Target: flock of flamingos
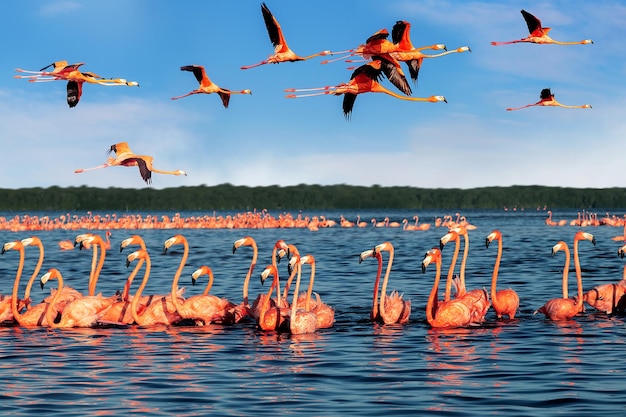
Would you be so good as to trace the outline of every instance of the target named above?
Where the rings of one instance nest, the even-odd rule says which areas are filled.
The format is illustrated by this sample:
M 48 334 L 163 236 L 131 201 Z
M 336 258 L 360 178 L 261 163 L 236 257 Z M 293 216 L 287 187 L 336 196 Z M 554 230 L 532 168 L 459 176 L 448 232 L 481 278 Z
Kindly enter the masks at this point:
M 120 250 L 132 245 L 140 248 L 127 256 L 127 266 L 135 264 L 121 291 L 111 296 L 96 293 L 96 284 L 111 242 L 95 233 L 81 233 L 64 250 L 77 246 L 94 251 L 87 295 L 64 284 L 62 274 L 54 267 L 38 278 L 42 288 L 56 279 L 57 287 L 39 304 L 31 305 L 30 291 L 40 272 L 44 250 L 40 239 L 35 236 L 5 243 L 1 252 L 17 251 L 20 259 L 11 295 L 0 298 L 0 322 L 23 327 L 89 327 L 104 324 L 151 326 L 190 322 L 198 325 L 221 324 L 230 326 L 250 319 L 262 330 L 305 334 L 333 326 L 335 310 L 314 293 L 315 260 L 312 254 L 300 255 L 296 247 L 281 240 L 275 243 L 270 263 L 261 273 L 261 281 L 272 278 L 268 291 L 249 301 L 248 285 L 257 261 L 258 251 L 255 240 L 248 236 L 233 242 L 233 253 L 245 245 L 253 250 L 251 263 L 244 281 L 242 302 L 238 304 L 210 293 L 214 277 L 211 269 L 203 265 L 192 273 L 193 282 L 206 275 L 208 283 L 203 294 L 185 298 L 178 282 L 189 253 L 186 237 L 178 233 L 163 243 L 164 252 L 177 245 L 183 245 L 183 254 L 169 293 L 143 295 L 150 273 L 151 261 L 142 238 L 136 235 L 121 241 Z M 412 91 L 401 65 L 406 65 L 411 79 L 416 83 L 423 59 L 472 51 L 466 46 L 448 51 L 443 43 L 414 48 L 410 36 L 410 23 L 400 20 L 392 27 L 391 42 L 386 28 L 376 32 L 357 48 L 338 52 L 324 51 L 307 56 L 298 56 L 288 46 L 280 26 L 266 4 L 262 2 L 261 10 L 274 53 L 260 63 L 240 67 L 244 70 L 267 64 L 308 60 L 314 57 L 345 54 L 341 57 L 324 60 L 323 64 L 341 60 L 364 63 L 354 70 L 348 82 L 319 88 L 287 89 L 287 99 L 319 95 L 343 95 L 343 114 L 350 118 L 357 95 L 369 92 L 382 93 L 407 101 L 448 102 L 443 96 L 411 97 Z M 496 229 L 486 236 L 486 245 L 497 242 L 498 247 L 490 289 L 467 289 L 465 283 L 465 265 L 471 225 L 462 217 L 453 222 L 451 217 L 435 220 L 435 225 L 449 228 L 439 245 L 426 253 L 422 262 L 423 272 L 435 266 L 434 283 L 426 305 L 426 319 L 432 328 L 452 328 L 481 324 L 491 307 L 499 319 L 513 320 L 519 307 L 519 297 L 514 289 L 496 289 L 502 249 L 502 234 Z M 583 293 L 578 247 L 580 241 L 596 242 L 591 233 L 580 231 L 574 236 L 573 251 L 578 290 L 575 298 L 568 297 L 567 284 L 570 256 L 568 244 L 562 241 L 553 246 L 553 253 L 565 251 L 562 297 L 549 300 L 534 313 L 544 313 L 549 320 L 570 320 L 583 310 L 583 302 L 608 313 L 623 312 L 622 298 L 626 292 L 626 279 L 614 284 L 605 284 Z M 321 216 L 311 218 L 286 214 L 275 218 L 263 211 L 244 215 L 218 219 L 210 216 L 192 219 L 131 216 L 127 218 L 111 218 L 108 228 L 140 229 L 145 228 L 234 227 L 242 221 L 246 228 L 261 227 L 307 227 L 311 230 L 338 224 Z M 394 246 L 388 241 L 361 253 L 359 261 L 374 257 L 378 265 L 374 288 L 370 320 L 387 324 L 409 322 L 412 304 L 396 291 L 386 293 L 394 255 Z M 92 72 L 81 72 L 82 63 L 69 64 L 65 61 L 58 61 L 38 71 L 16 70 L 27 75 L 16 75 L 32 82 L 67 81 L 67 104 L 72 108 L 79 104 L 84 83 L 108 86 L 139 86 L 137 82 L 119 78 L 104 78 Z M 164 171 L 154 168 L 152 156 L 133 153 L 126 141 L 111 145 L 107 162 L 96 167 L 76 169 L 77 173 L 114 166 L 137 166 L 143 180 L 150 185 L 153 173 L 187 175 L 183 170 Z M 1 227 L 7 230 L 50 230 L 58 228 L 76 230 L 102 224 L 104 219 L 90 217 L 87 224 L 77 222 L 74 229 L 69 214 L 56 219 L 29 217 L 23 221 L 1 220 Z M 198 88 L 171 100 L 176 100 L 195 94 L 217 94 L 226 108 L 232 94 L 251 94 L 250 90 L 231 91 L 214 84 L 200 65 L 185 65 L 180 70 L 192 72 L 199 84 Z M 529 32 L 527 37 L 507 42 L 491 42 L 494 46 L 524 42 L 539 44 L 593 44 L 591 40 L 564 42 L 554 40 L 536 17 L 522 9 Z M 386 219 L 382 222 L 340 219 L 340 227 L 403 227 L 408 230 L 427 230 L 431 224 L 421 224 L 417 215 L 414 224 L 405 219 L 402 224 Z M 18 295 L 24 265 L 25 247 L 38 246 L 40 254 L 39 261 L 26 286 L 23 298 Z M 446 281 L 444 298 L 439 300 L 439 285 L 442 273 L 442 249 L 452 242 L 455 247 Z M 557 106 L 569 108 L 591 108 L 588 104 L 576 106 L 564 105 L 555 100 L 550 88 L 542 89 L 539 102 L 505 110 L 511 111 L 533 106 Z M 282 258 L 286 259 L 288 278 L 281 290 L 278 267 Z M 307 290 L 300 292 L 303 267 L 310 270 Z M 134 294 L 130 291 L 133 280 L 143 270 L 143 280 Z M 453 274 L 463 240 L 464 246 L 459 276 Z M 384 75 L 402 94 L 391 91 L 380 83 Z M 437 54 L 424 54 L 427 49 L 445 51 Z M 387 254 L 386 270 L 383 277 L 383 254 Z M 618 253 L 623 256 L 626 251 L 625 245 Z
M 93 250 L 87 295 L 64 284 L 62 274 L 55 267 L 40 276 L 44 253 L 43 243 L 35 236 L 4 243 L 1 254 L 13 251 L 19 252 L 19 260 L 11 296 L 0 296 L 0 322 L 12 326 L 62 328 L 107 325 L 132 325 L 147 326 L 184 324 L 201 325 L 234 325 L 241 322 L 254 322 L 260 330 L 304 334 L 334 326 L 335 310 L 313 291 L 315 275 L 315 257 L 310 254 L 301 255 L 295 245 L 279 240 L 274 244 L 270 263 L 260 274 L 262 282 L 271 278 L 269 289 L 250 302 L 248 286 L 258 260 L 258 247 L 253 237 L 246 236 L 233 242 L 233 253 L 243 247 L 252 248 L 252 259 L 243 283 L 242 300 L 239 304 L 210 293 L 214 278 L 211 268 L 202 265 L 191 274 L 193 282 L 206 275 L 208 282 L 203 293 L 186 298 L 178 283 L 189 254 L 189 244 L 183 234 L 176 234 L 163 243 L 164 253 L 177 245 L 183 246 L 183 253 L 168 293 L 142 295 L 150 276 L 151 262 L 144 241 L 139 235 L 133 235 L 119 243 L 120 252 L 129 246 L 137 246 L 138 250 L 127 255 L 127 266 L 135 264 L 122 289 L 109 297 L 96 292 L 97 282 L 111 244 L 108 229 L 103 237 L 91 231 L 78 234 L 70 245 Z M 425 308 L 427 322 L 433 328 L 454 328 L 478 325 L 484 322 L 488 312 L 491 308 L 499 320 L 514 320 L 519 307 L 520 298 L 514 289 L 497 289 L 498 272 L 502 253 L 502 234 L 495 229 L 485 237 L 486 247 L 495 242 L 497 249 L 490 289 L 466 289 L 465 272 L 469 243 L 469 231 L 477 228 L 457 213 L 457 221 L 452 221 L 450 216 L 434 225 L 448 229 L 439 241 L 439 246 L 427 251 L 422 262 L 422 272 L 435 268 L 434 282 Z M 609 314 L 624 313 L 626 301 L 626 269 L 622 281 L 599 285 L 584 293 L 578 251 L 579 241 L 588 241 L 595 245 L 593 234 L 580 230 L 575 234 L 572 249 L 577 282 L 577 296 L 569 298 L 568 293 L 568 274 L 570 262 L 570 250 L 567 242 L 559 241 L 552 249 L 553 255 L 561 251 L 565 253 L 562 283 L 562 297 L 551 299 L 534 313 L 543 313 L 549 320 L 571 320 L 584 310 L 584 303 Z M 411 303 L 397 291 L 387 292 L 394 256 L 394 246 L 387 241 L 360 253 L 359 262 L 374 257 L 378 266 L 374 286 L 370 320 L 386 324 L 407 324 L 411 314 Z M 26 285 L 23 296 L 19 294 L 21 276 L 23 272 L 26 247 L 38 246 L 40 258 Z M 57 280 L 57 288 L 39 304 L 31 305 L 30 291 L 38 277 L 42 288 L 51 281 Z M 455 246 L 445 281 L 444 299 L 439 298 L 439 285 L 442 278 L 442 250 L 449 244 Z M 76 222 L 78 228 L 100 229 L 102 218 L 89 215 L 87 223 Z M 280 259 L 286 259 L 288 277 L 282 288 L 279 273 Z M 308 268 L 308 285 L 306 291 L 300 291 L 303 268 Z M 135 293 L 131 294 L 133 281 L 143 268 L 143 278 Z M 62 220 L 54 223 L 68 230 L 74 230 L 64 215 Z M 463 252 L 458 275 L 454 273 L 463 242 Z M 327 227 L 334 227 L 338 223 L 321 216 Z M 626 244 L 617 253 L 623 257 L 626 253 Z M 35 225 L 35 219 L 28 217 L 26 224 Z M 384 277 L 382 273 L 385 256 L 387 260 Z M 387 218 L 383 227 L 392 227 Z M 380 223 L 372 219 L 373 228 Z M 623 235 L 613 240 L 625 240 Z
M 318 95 L 343 95 L 343 114 L 349 120 L 357 95 L 370 92 L 386 94 L 402 100 L 433 102 L 447 102 L 445 97 L 438 95 L 427 97 L 413 97 L 411 88 L 400 63 L 406 64 L 411 79 L 416 82 L 424 59 L 440 57 L 452 53 L 471 52 L 470 47 L 464 46 L 449 51 L 444 43 L 415 47 L 412 43 L 410 35 L 410 22 L 398 20 L 391 30 L 390 42 L 388 29 L 382 29 L 370 36 L 365 43 L 345 51 L 334 51 L 327 50 L 306 56 L 297 55 L 288 45 L 280 25 L 266 4 L 262 2 L 261 11 L 269 37 L 275 52 L 263 61 L 240 68 L 245 70 L 267 64 L 302 61 L 321 56 L 344 54 L 340 57 L 324 60 L 323 64 L 343 60 L 347 62 L 365 62 L 354 70 L 348 82 L 316 88 L 286 89 L 287 98 L 307 97 Z M 15 75 L 33 82 L 67 81 L 67 102 L 71 109 L 77 105 L 81 97 L 84 83 L 108 86 L 138 86 L 139 82 L 130 82 L 123 78 L 104 78 L 92 72 L 81 71 L 82 62 L 70 64 L 66 61 L 57 61 L 37 71 L 19 69 L 15 70 L 28 75 Z M 178 175 L 186 175 L 184 170 L 159 171 L 152 167 L 152 157 L 132 153 L 125 141 L 116 146 L 121 149 L 115 150 L 116 145 L 111 146 L 111 151 L 116 152 L 116 158 L 109 158 L 105 164 L 92 169 L 114 166 L 138 166 L 143 179 L 149 184 L 151 180 L 151 172 Z M 228 107 L 231 94 L 251 94 L 250 88 L 236 91 L 223 88 L 212 82 L 201 65 L 184 65 L 181 70 L 193 73 L 199 84 L 198 88 L 171 99 L 175 100 L 195 94 L 218 94 L 224 107 Z M 539 19 L 525 10 L 520 10 L 529 30 L 529 35 L 523 38 L 506 42 L 491 42 L 495 46 L 522 43 L 570 45 L 577 44 L 593 44 L 592 40 L 564 42 L 555 40 L 548 35 L 550 28 L 543 27 Z M 591 108 L 590 104 L 576 105 L 565 105 L 558 102 L 549 88 L 544 88 L 540 93 L 540 101 L 519 107 L 505 109 L 511 111 L 533 106 L 558 106 L 568 108 Z M 383 74 L 402 94 L 390 90 L 381 84 Z M 428 54 L 421 51 L 430 50 L 445 50 L 436 54 Z M 76 169 L 77 174 L 91 169 Z

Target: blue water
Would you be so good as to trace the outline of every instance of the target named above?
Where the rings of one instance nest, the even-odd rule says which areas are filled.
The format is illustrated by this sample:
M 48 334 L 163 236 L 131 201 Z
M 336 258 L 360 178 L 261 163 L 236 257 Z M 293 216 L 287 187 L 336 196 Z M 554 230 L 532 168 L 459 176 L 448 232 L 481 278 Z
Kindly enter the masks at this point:
M 112 245 L 98 284 L 98 292 L 108 295 L 120 289 L 129 272 L 124 261 L 133 248 L 118 252 L 119 241 L 136 233 L 144 237 L 154 266 L 145 294 L 167 293 L 183 252 L 180 245 L 162 255 L 163 241 L 180 232 L 189 240 L 190 254 L 180 282 L 190 296 L 203 289 L 191 286 L 190 273 L 202 264 L 210 265 L 216 275 L 212 293 L 241 303 L 241 286 L 251 258 L 251 248 L 243 247 L 232 253 L 233 241 L 250 234 L 259 245 L 259 260 L 250 287 L 251 299 L 266 289 L 258 278 L 277 239 L 282 239 L 315 256 L 317 263 L 315 289 L 336 311 L 336 325 L 311 335 L 295 336 L 258 331 L 252 323 L 231 326 L 109 327 L 70 330 L 30 329 L 8 326 L 0 328 L 0 376 L 4 384 L 0 396 L 0 412 L 4 415 L 139 415 L 143 416 L 266 415 L 364 416 L 383 415 L 622 416 L 626 410 L 626 363 L 624 358 L 624 318 L 597 313 L 592 308 L 568 322 L 554 323 L 532 312 L 551 298 L 560 297 L 564 254 L 551 257 L 551 248 L 559 239 L 571 243 L 578 227 L 549 227 L 544 224 L 546 212 L 533 210 L 520 211 L 467 211 L 463 213 L 478 229 L 470 231 L 467 288 L 489 287 L 497 248 L 485 248 L 485 237 L 495 228 L 503 233 L 504 251 L 498 286 L 515 288 L 521 299 L 520 313 L 514 321 L 496 320 L 491 309 L 483 326 L 452 330 L 431 330 L 425 319 L 425 306 L 434 276 L 434 268 L 420 272 L 424 253 L 437 244 L 447 229 L 431 227 L 429 231 L 404 231 L 400 228 L 328 228 L 313 232 L 306 229 L 113 230 Z M 370 258 L 359 265 L 358 254 L 384 241 L 392 242 L 396 251 L 389 290 L 397 289 L 412 302 L 411 320 L 406 325 L 379 325 L 368 321 L 376 262 Z M 585 289 L 621 279 L 625 261 L 617 257 L 618 243 L 610 238 L 624 233 L 622 228 L 602 226 L 584 228 L 596 236 L 597 246 L 585 240 L 579 247 Z M 47 248 L 42 272 L 54 266 L 62 272 L 67 284 L 86 292 L 91 251 L 59 251 L 56 241 L 72 238 L 83 231 L 57 230 L 37 232 L 0 232 L 4 243 L 37 234 Z M 344 211 L 319 213 L 337 221 L 341 213 L 351 220 L 389 217 L 397 222 L 419 213 L 421 222 L 432 222 L 433 217 L 455 213 L 391 211 L 384 212 Z M 17 252 L 9 251 L 0 258 L 0 292 L 10 294 L 18 260 Z M 31 274 L 38 256 L 36 248 L 26 248 L 25 278 Z M 575 219 L 576 212 L 554 212 L 554 219 Z M 36 288 L 31 296 L 38 303 L 50 290 Z M 445 272 L 453 249 L 446 247 L 443 252 Z M 574 273 L 570 273 L 570 295 L 576 294 Z

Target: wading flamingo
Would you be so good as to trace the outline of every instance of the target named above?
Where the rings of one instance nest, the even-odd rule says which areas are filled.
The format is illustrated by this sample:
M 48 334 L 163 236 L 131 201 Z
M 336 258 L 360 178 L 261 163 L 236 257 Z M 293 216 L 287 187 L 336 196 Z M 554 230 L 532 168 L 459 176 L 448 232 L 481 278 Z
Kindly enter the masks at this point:
M 276 266 L 269 264 L 261 274 L 261 282 L 264 283 L 267 278 L 271 275 L 274 277 L 267 293 L 262 299 L 259 308 L 259 315 L 257 319 L 257 325 L 261 330 L 270 331 L 278 331 L 283 325 L 289 312 L 289 308 L 284 308 L 274 305 L 270 305 L 271 295 L 275 288 L 278 294 L 280 293 L 279 276 Z
M 575 234 L 573 251 L 577 282 L 578 294 L 575 299 L 569 298 L 557 298 L 551 299 L 533 313 L 541 312 L 550 320 L 556 321 L 563 320 L 569 320 L 576 316 L 579 312 L 583 311 L 583 295 L 582 276 L 578 253 L 578 242 L 581 240 L 590 240 L 594 246 L 596 242 L 595 237 L 591 234 L 583 231 L 579 231 Z M 553 255 L 558 251 L 567 246 L 562 240 L 554 246 L 552 251 Z M 563 274 L 563 288 L 567 287 L 567 275 Z
M 211 268 L 204 264 L 192 273 L 192 283 L 194 286 L 198 278 L 205 274 L 208 278 L 208 284 L 203 294 L 194 295 L 187 298 L 183 301 L 178 299 L 178 297 L 172 297 L 173 303 L 179 315 L 184 319 L 188 319 L 192 320 L 199 326 L 205 326 L 213 323 L 224 324 L 225 319 L 229 324 L 235 321 L 231 318 L 227 318 L 228 312 L 236 306 L 226 299 L 209 294 L 210 289 L 214 280 L 214 276 Z M 178 289 L 178 282 L 180 275 L 178 270 L 172 282 L 172 294 L 176 293 Z
M 385 324 L 392 324 L 396 323 L 403 324 L 409 321 L 411 310 L 411 301 L 402 299 L 403 295 L 394 290 L 388 297 L 386 292 L 394 256 L 394 246 L 388 241 L 376 246 L 373 250 L 362 252 L 359 259 L 361 261 L 368 257 L 373 257 L 376 252 L 386 251 L 390 253 L 387 263 L 385 274 L 382 285 L 378 310 L 378 314 L 374 319 Z
M 305 255 L 300 257 L 298 253 L 298 258 L 299 264 L 298 269 L 302 269 L 302 265 L 309 264 L 310 266 L 310 275 L 308 288 L 306 293 L 299 295 L 297 299 L 298 308 L 304 308 L 305 311 L 309 311 L 315 314 L 316 318 L 316 325 L 317 329 L 325 328 L 329 328 L 333 326 L 335 318 L 335 312 L 334 308 L 324 303 L 318 293 L 315 293 L 316 299 L 314 302 L 311 298 L 313 293 L 313 288 L 315 279 L 316 265 L 314 256 L 310 254 Z M 290 265 L 294 265 L 296 261 L 292 259 L 290 261 Z
M 513 108 L 507 108 L 506 111 L 513 111 L 523 109 L 528 107 L 537 106 L 550 106 L 568 108 L 592 108 L 592 106 L 588 104 L 580 105 L 564 105 L 558 102 L 554 97 L 549 88 L 543 88 L 540 94 L 540 101 L 533 104 L 528 104 L 524 106 Z
M 590 290 L 584 293 L 583 298 L 588 305 L 607 314 L 618 314 L 622 315 L 626 310 L 626 265 L 623 270 L 622 280 L 615 283 L 608 283 L 595 286 Z M 618 256 L 625 257 L 626 246 L 623 246 L 618 249 Z
M 465 282 L 465 271 L 469 250 L 469 236 L 466 228 L 461 226 L 456 226 L 450 231 L 457 233 L 463 237 L 464 243 L 463 254 L 460 269 L 459 279 L 454 281 L 457 285 L 457 291 L 456 298 L 462 300 L 467 303 L 472 313 L 472 322 L 478 324 L 482 323 L 491 304 L 486 289 L 474 289 L 467 292 Z M 449 233 L 440 238 L 440 248 L 442 248 L 451 238 Z
M 186 172 L 182 170 L 164 171 L 153 167 L 153 157 L 151 156 L 134 154 L 130 149 L 127 142 L 121 142 L 111 146 L 107 153 L 115 152 L 116 158 L 109 156 L 106 163 L 90 168 L 85 168 L 77 169 L 73 172 L 77 173 L 115 166 L 138 166 L 141 177 L 147 184 L 151 184 L 152 173 L 177 175 L 176 176 L 182 175 L 187 176 Z
M 15 321 L 20 327 L 35 327 L 45 325 L 44 321 L 45 317 L 45 311 L 47 307 L 47 303 L 42 303 L 32 307 L 23 313 L 20 312 L 25 306 L 24 300 L 19 299 L 19 284 L 23 270 L 25 255 L 24 246 L 20 240 L 5 243 L 2 248 L 2 255 L 9 250 L 16 250 L 19 254 L 19 262 L 14 281 L 12 296 L 3 298 L 0 304 L 0 311 L 2 311 L 2 321 Z
M 280 25 L 265 3 L 261 3 L 261 9 L 267 31 L 271 42 L 274 47 L 274 54 L 270 55 L 267 59 L 255 64 L 241 67 L 242 70 L 253 68 L 265 64 L 274 64 L 282 62 L 290 62 L 307 60 L 319 56 L 323 56 L 332 54 L 332 52 L 327 50 L 307 56 L 297 56 L 289 47 L 285 39 Z
M 181 96 L 172 97 L 171 99 L 175 100 L 195 94 L 206 94 L 217 93 L 221 99 L 222 103 L 225 108 L 228 108 L 230 98 L 231 94 L 252 94 L 250 89 L 246 89 L 238 91 L 233 91 L 222 88 L 212 82 L 206 74 L 204 66 L 196 65 L 181 66 L 181 71 L 192 71 L 199 84 L 199 88 Z
M 468 326 L 472 321 L 472 316 L 469 308 L 467 304 L 459 299 L 454 299 L 447 301 L 438 301 L 439 284 L 441 273 L 441 250 L 438 248 L 433 248 L 426 253 L 422 263 L 422 272 L 425 273 L 427 266 L 434 262 L 436 266 L 436 272 L 433 286 L 427 301 L 426 310 L 426 315 L 427 321 L 432 328 L 451 328 Z
M 299 254 L 295 253 L 290 260 L 290 265 L 297 271 L 296 275 L 297 275 L 293 294 L 292 298 L 291 309 L 289 316 L 287 316 L 288 327 L 290 334 L 306 334 L 315 333 L 317 330 L 317 317 L 315 313 L 299 306 L 298 300 L 299 298 L 299 291 L 301 279 L 302 266 Z
M 241 319 L 251 314 L 249 299 L 249 282 L 257 262 L 258 254 L 258 248 L 255 240 L 250 236 L 246 236 L 235 241 L 232 250 L 234 255 L 237 249 L 243 246 L 250 246 L 253 252 L 251 262 L 244 280 L 243 287 L 243 297 L 241 305 L 240 303 Z M 258 305 L 261 296 L 260 294 L 254 304 Z M 259 317 L 251 317 L 255 320 Z
M 144 276 L 140 285 L 132 299 L 131 306 L 131 312 L 135 324 L 144 327 L 148 327 L 158 325 L 166 325 L 175 324 L 181 321 L 182 319 L 172 304 L 171 295 L 158 297 L 142 311 L 140 309 L 140 302 L 142 299 L 142 293 L 147 284 L 151 270 L 151 261 L 147 251 L 143 249 L 140 249 L 127 255 L 127 266 L 132 262 L 138 259 L 145 259 Z M 182 297 L 182 290 L 177 295 Z M 185 254 L 182 258 L 186 259 Z
M 379 83 L 384 65 L 389 65 L 380 60 L 375 60 L 359 67 L 354 71 L 349 82 L 334 86 L 328 86 L 319 88 L 307 89 L 287 89 L 286 92 L 292 92 L 322 90 L 321 92 L 297 95 L 288 93 L 287 98 L 296 98 L 330 94 L 337 95 L 344 95 L 343 104 L 343 112 L 345 117 L 349 120 L 357 95 L 368 92 L 379 93 L 384 93 L 396 98 L 409 101 L 442 102 L 447 102 L 444 96 L 416 97 L 410 97 L 402 96 L 384 87 Z
M 502 233 L 498 230 L 494 230 L 486 237 L 486 247 L 488 248 L 490 243 L 494 240 L 497 240 L 498 244 L 498 248 L 497 255 L 492 276 L 491 291 L 491 302 L 497 318 L 501 318 L 506 315 L 510 320 L 514 319 L 516 312 L 519 307 L 519 297 L 515 290 L 511 289 L 496 290 L 496 286 L 502 254 Z
M 536 17 L 530 13 L 524 10 L 520 10 L 527 24 L 529 32 L 529 36 L 516 40 L 504 42 L 491 42 L 491 45 L 497 46 L 518 43 L 524 43 L 524 42 L 540 44 L 554 44 L 563 45 L 586 44 L 593 44 L 592 40 L 588 39 L 580 41 L 563 42 L 554 40 L 547 33 L 552 29 L 547 27 L 542 27 L 541 21 Z

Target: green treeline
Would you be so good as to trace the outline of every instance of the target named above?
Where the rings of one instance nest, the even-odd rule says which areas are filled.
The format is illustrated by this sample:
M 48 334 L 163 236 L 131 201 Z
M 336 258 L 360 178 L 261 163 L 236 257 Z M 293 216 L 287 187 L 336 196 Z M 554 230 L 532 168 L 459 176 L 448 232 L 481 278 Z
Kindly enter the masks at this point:
M 250 210 L 255 209 L 282 210 L 305 209 L 499 209 L 505 207 L 533 208 L 546 206 L 550 208 L 599 209 L 626 208 L 626 188 L 587 189 L 537 186 L 486 187 L 470 189 L 430 189 L 410 187 L 398 187 L 334 185 L 329 186 L 311 185 L 253 187 L 222 184 L 214 186 L 177 187 L 158 190 L 150 188 L 141 189 L 76 187 L 62 188 L 58 187 L 13 189 L 0 189 L 0 211 L 95 210 Z

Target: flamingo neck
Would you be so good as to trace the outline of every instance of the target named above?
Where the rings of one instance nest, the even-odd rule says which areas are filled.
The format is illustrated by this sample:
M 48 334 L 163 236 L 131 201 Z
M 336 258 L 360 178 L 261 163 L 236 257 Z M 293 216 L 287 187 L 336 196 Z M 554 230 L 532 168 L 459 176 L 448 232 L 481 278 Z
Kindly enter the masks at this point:
M 379 310 L 381 318 L 386 321 L 385 301 L 386 297 L 386 292 L 388 281 L 390 274 L 393 261 L 394 253 L 393 247 L 389 251 L 389 257 L 382 286 L 380 297 L 380 305 Z
M 569 249 L 566 245 L 565 247 L 565 256 L 566 256 L 563 273 L 562 280 L 562 295 L 564 299 L 568 299 L 568 276 L 570 264 L 570 257 L 571 257 Z
M 306 311 L 310 311 L 310 303 L 313 289 L 315 274 L 315 264 L 313 261 L 311 264 L 311 271 L 309 285 L 307 290 L 307 294 L 305 304 L 305 309 Z
M 502 243 L 501 238 L 498 238 L 498 249 L 496 259 L 492 276 L 491 291 L 492 304 L 494 305 L 498 303 L 497 296 L 497 290 L 496 288 L 499 269 L 500 264 L 502 255 Z
M 454 272 L 455 266 L 458 259 L 458 255 L 460 251 L 460 239 L 457 237 L 455 244 L 455 248 L 451 262 L 446 282 L 444 301 L 449 301 L 451 297 L 452 279 Z
M 258 254 L 258 250 L 256 244 L 253 244 L 253 255 L 251 263 L 246 276 L 244 280 L 243 289 L 243 306 L 249 306 L 249 295 L 248 297 L 249 289 L 249 282 L 257 261 Z
M 25 253 L 23 246 L 18 249 L 20 255 L 19 262 L 14 283 L 11 304 L 12 313 L 16 321 L 19 323 L 22 316 L 18 310 L 18 298 L 19 282 L 22 274 L 24 263 Z
M 60 327 L 58 323 L 55 323 L 55 317 L 53 317 L 53 308 L 56 304 L 57 300 L 60 295 L 64 285 L 63 279 L 60 273 L 55 275 L 58 281 L 58 287 L 52 299 L 48 305 L 45 314 L 46 320 L 48 324 L 51 328 L 56 328 Z
M 578 240 L 575 240 L 574 245 L 574 258 L 576 274 L 577 282 L 577 295 L 576 306 L 580 309 L 583 304 L 583 296 L 582 277 L 582 273 L 579 260 L 578 251 Z
M 373 301 L 371 315 L 371 320 L 377 319 L 379 312 L 378 308 L 379 306 L 378 298 L 379 296 L 379 291 L 380 279 L 382 275 L 382 257 L 379 252 L 375 252 L 375 257 L 377 260 L 377 273 L 374 285 L 373 296 Z
M 24 300 L 26 303 L 27 309 L 29 308 L 30 304 L 28 300 L 30 297 L 30 293 L 35 279 L 39 273 L 40 269 L 41 269 L 44 257 L 44 251 L 43 244 L 39 243 L 37 245 L 39 248 L 39 258 L 36 266 L 34 271 L 29 280 L 26 287 L 24 296 Z
M 439 258 L 436 262 L 436 273 L 435 278 L 431 292 L 428 299 L 426 309 L 426 315 L 428 323 L 432 325 L 435 319 L 436 313 L 438 306 L 438 299 L 437 301 L 438 294 L 438 290 L 440 278 L 441 270 L 441 261 Z
M 100 246 L 101 255 L 100 255 L 96 269 L 90 281 L 89 288 L 89 295 L 94 296 L 98 279 L 104 263 L 106 255 L 106 250 L 103 242 L 100 239 L 94 247 L 94 260 L 96 253 L 96 247 Z
M 142 292 L 146 286 L 149 278 L 151 267 L 151 263 L 150 258 L 146 256 L 145 261 L 145 265 L 144 276 L 142 282 L 136 292 L 131 304 L 131 314 L 136 324 L 140 325 L 144 322 L 142 318 L 144 313 L 140 315 L 137 310 Z
M 179 279 L 188 257 L 189 247 L 187 241 L 183 240 L 182 242 L 184 250 L 181 260 L 177 269 L 174 277 L 172 281 L 172 285 L 171 292 L 172 302 L 176 310 L 180 315 L 179 308 L 182 307 L 177 294 L 178 290 L 178 283 Z

